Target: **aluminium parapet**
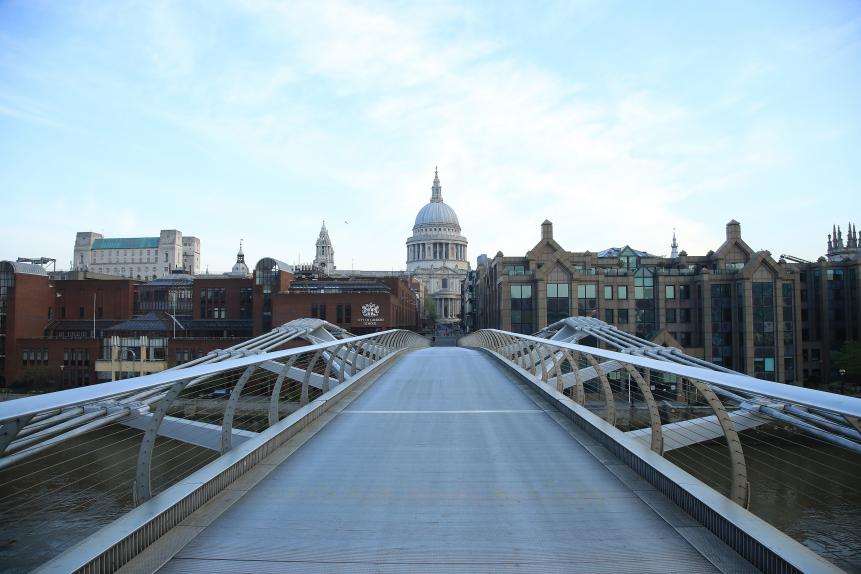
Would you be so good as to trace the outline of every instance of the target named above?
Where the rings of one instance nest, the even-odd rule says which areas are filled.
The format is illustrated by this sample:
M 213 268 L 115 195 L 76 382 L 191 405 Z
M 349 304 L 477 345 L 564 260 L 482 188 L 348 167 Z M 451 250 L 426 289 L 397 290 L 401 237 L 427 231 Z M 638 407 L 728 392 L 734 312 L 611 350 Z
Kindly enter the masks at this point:
M 644 479 L 753 565 L 764 572 L 787 573 L 838 573 L 843 571 L 825 559 L 654 452 L 646 445 L 630 437 L 546 383 L 536 380 L 532 374 L 492 350 L 480 348 L 515 373 L 558 409 L 561 413 L 636 472 Z M 638 357 L 568 344 L 561 344 L 566 347 L 581 347 L 579 350 L 617 360 L 629 361 Z M 667 364 L 659 361 L 649 361 L 657 364 L 651 367 L 666 370 Z M 527 337 L 543 344 L 559 344 L 549 340 Z M 683 376 L 702 377 L 689 374 Z
M 286 442 L 321 416 L 370 376 L 375 376 L 385 366 L 410 349 L 399 349 L 384 357 L 326 393 L 257 435 L 226 452 L 220 457 L 122 516 L 56 557 L 37 568 L 34 572 L 40 573 L 97 572 L 113 572 L 121 567 L 202 506 Z

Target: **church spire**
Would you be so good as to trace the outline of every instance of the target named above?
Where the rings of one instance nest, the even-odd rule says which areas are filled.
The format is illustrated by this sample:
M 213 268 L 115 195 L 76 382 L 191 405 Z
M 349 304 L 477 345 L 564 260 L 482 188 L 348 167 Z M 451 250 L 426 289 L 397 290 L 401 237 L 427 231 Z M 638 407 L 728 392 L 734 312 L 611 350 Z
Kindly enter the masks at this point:
M 323 272 L 329 272 L 335 270 L 334 259 L 334 250 L 325 223 L 324 219 L 316 243 L 316 249 L 315 258 L 312 265 L 317 269 Z
M 432 191 L 431 202 L 443 202 L 441 192 L 441 188 L 440 181 L 438 175 L 438 168 L 435 168 L 435 176 L 433 182 Z
M 243 241 L 244 240 L 240 239 L 240 246 L 238 251 L 237 256 L 236 262 L 232 268 L 231 272 L 227 274 L 228 276 L 245 277 L 249 276 L 249 271 L 244 259 L 243 245 Z M 208 275 L 208 269 L 207 272 Z
M 671 246 L 671 253 L 670 257 L 674 259 L 679 257 L 678 256 L 678 246 L 676 238 L 675 227 L 673 230 L 673 236 Z

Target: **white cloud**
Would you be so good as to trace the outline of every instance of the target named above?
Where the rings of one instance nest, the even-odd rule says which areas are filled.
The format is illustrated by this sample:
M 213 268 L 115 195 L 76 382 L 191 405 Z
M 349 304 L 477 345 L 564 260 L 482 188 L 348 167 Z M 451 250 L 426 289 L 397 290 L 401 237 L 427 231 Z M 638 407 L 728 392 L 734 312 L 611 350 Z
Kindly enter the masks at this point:
M 718 246 L 724 229 L 704 227 L 701 217 L 686 217 L 678 206 L 685 202 L 712 205 L 718 193 L 743 187 L 751 172 L 785 160 L 779 151 L 782 133 L 771 123 L 731 133 L 701 128 L 702 113 L 681 96 L 626 78 L 614 78 L 620 94 L 598 89 L 584 78 L 539 65 L 507 46 L 505 38 L 479 34 L 472 8 L 449 4 L 371 4 L 339 2 L 274 2 L 255 0 L 227 8 L 164 2 L 139 6 L 127 17 L 147 24 L 133 43 L 150 70 L 137 70 L 124 88 L 111 84 L 110 97 L 128 101 L 129 110 L 174 126 L 162 139 L 192 139 L 199 154 L 247 176 L 227 183 L 208 173 L 182 174 L 197 184 L 185 189 L 172 172 L 152 173 L 152 186 L 163 182 L 162 196 L 175 197 L 182 208 L 166 213 L 153 209 L 122 221 L 108 209 L 97 213 L 116 228 L 105 232 L 119 236 L 123 229 L 141 229 L 143 235 L 172 225 L 202 238 L 204 258 L 213 271 L 230 268 L 239 236 L 249 245 L 249 260 L 268 254 L 292 262 L 300 250 L 309 259 L 321 218 L 329 219 L 339 267 L 401 267 L 415 212 L 429 199 L 433 166 L 439 164 L 445 198 L 457 211 L 473 257 L 482 252 L 523 253 L 537 241 L 540 222 L 549 217 L 562 244 L 572 250 L 596 250 L 625 243 L 657 253 L 666 253 L 674 226 L 688 252 L 701 253 Z M 753 62 L 716 99 L 721 110 L 757 103 L 745 94 L 769 69 Z
M 652 251 L 667 243 L 672 227 L 697 227 L 672 212 L 673 200 L 686 193 L 674 179 L 673 159 L 651 159 L 649 146 L 659 132 L 670 134 L 689 117 L 684 107 L 645 92 L 634 93 L 617 102 L 592 100 L 576 81 L 494 53 L 495 40 L 453 37 L 443 33 L 468 16 L 458 9 L 409 7 L 379 9 L 350 3 L 252 3 L 247 6 L 269 34 L 271 51 L 283 60 L 268 79 L 266 70 L 240 57 L 224 60 L 216 83 L 218 101 L 172 115 L 177 123 L 200 134 L 201 140 L 231 146 L 248 157 L 262 158 L 291 173 L 310 178 L 330 177 L 344 187 L 332 194 L 360 197 L 371 208 L 362 214 L 358 200 L 348 198 L 340 208 L 359 213 L 359 222 L 386 230 L 384 236 L 372 232 L 356 238 L 356 226 L 344 231 L 352 236 L 348 244 L 335 245 L 337 254 L 358 260 L 363 267 L 402 266 L 403 241 L 410 232 L 413 216 L 429 195 L 432 165 L 440 164 L 445 198 L 458 210 L 474 256 L 481 252 L 525 252 L 537 239 L 539 223 L 546 217 L 557 220 L 557 235 L 566 237 L 570 249 L 598 249 L 624 241 Z M 289 93 L 320 81 L 330 90 L 325 96 L 356 109 L 357 117 L 331 119 L 331 113 Z M 177 37 L 193 37 L 173 27 L 181 18 L 168 18 L 159 8 L 159 42 L 169 47 Z M 310 219 L 330 216 L 338 208 L 299 198 L 289 210 L 315 213 Z M 197 48 L 179 42 L 175 47 L 185 68 L 192 67 Z M 314 234 L 299 237 L 294 229 L 291 243 L 305 244 L 309 254 Z

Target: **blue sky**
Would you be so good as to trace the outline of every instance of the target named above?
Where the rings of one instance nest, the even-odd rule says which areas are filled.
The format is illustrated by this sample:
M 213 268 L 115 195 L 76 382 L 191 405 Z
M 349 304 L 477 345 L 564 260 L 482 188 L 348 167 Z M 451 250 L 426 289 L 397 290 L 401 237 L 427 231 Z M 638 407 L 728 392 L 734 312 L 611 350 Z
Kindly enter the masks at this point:
M 327 219 L 339 268 L 402 269 L 414 215 L 429 198 L 434 166 L 439 166 L 445 200 L 457 210 L 473 263 L 478 253 L 522 254 L 535 244 L 544 218 L 554 221 L 556 239 L 569 250 L 596 250 L 624 244 L 666 255 L 674 226 L 682 248 L 699 255 L 722 243 L 725 223 L 735 217 L 751 247 L 810 258 L 822 255 L 830 225 L 861 217 L 861 3 L 856 1 L 658 2 L 384 2 L 53 2 L 0 2 L 0 259 L 45 255 L 67 267 L 76 230 L 93 230 L 111 237 L 154 235 L 172 227 L 202 239 L 202 263 L 214 272 L 230 269 L 240 237 L 251 263 L 267 255 L 290 262 L 310 260 L 321 221 Z

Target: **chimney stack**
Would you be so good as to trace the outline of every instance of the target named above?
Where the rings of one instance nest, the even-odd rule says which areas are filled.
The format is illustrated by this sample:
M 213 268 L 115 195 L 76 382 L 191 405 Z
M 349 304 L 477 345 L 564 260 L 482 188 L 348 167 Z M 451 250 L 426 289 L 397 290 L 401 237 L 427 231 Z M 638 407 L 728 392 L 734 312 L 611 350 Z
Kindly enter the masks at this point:
M 553 225 L 549 220 L 545 220 L 541 225 L 541 240 L 549 240 L 553 239 Z
M 734 219 L 727 223 L 726 228 L 726 236 L 727 240 L 740 239 L 741 237 L 740 227 L 740 223 Z

